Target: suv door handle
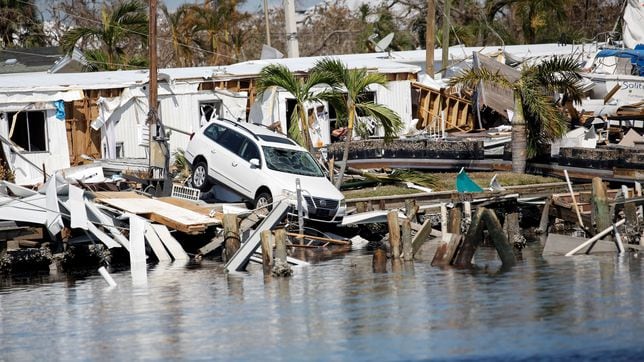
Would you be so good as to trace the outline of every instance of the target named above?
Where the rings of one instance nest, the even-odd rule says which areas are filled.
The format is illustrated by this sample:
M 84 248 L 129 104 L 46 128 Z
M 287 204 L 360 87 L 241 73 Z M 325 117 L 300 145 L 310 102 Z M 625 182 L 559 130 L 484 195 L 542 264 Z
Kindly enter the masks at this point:
M 213 149 L 210 150 L 211 154 L 215 154 L 217 152 Z

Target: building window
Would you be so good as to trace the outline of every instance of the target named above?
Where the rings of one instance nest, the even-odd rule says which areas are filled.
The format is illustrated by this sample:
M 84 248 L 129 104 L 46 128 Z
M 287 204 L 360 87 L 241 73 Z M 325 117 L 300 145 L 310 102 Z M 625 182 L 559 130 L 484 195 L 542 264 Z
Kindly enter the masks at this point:
M 116 155 L 115 156 L 117 159 L 122 158 L 124 158 L 124 143 L 122 142 L 116 142 L 116 148 L 115 146 L 116 151 Z M 107 145 L 105 144 L 103 144 L 103 155 L 107 155 Z
M 24 111 L 20 112 L 7 112 L 4 118 L 7 120 L 10 139 L 13 143 L 20 147 L 27 152 L 43 152 L 47 151 L 46 115 L 45 111 Z
M 199 102 L 200 112 L 200 126 L 202 126 L 209 122 L 222 116 L 221 109 L 222 111 L 222 102 L 219 100 L 209 101 Z

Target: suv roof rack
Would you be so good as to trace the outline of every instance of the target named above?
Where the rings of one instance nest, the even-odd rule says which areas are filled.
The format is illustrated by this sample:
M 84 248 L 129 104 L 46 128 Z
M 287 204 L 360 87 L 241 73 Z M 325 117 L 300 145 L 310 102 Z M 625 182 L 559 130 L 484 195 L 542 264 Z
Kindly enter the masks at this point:
M 244 126 L 239 122 L 224 118 L 216 118 L 219 120 L 228 122 L 239 128 L 243 129 L 252 135 L 255 139 L 259 141 L 260 139 L 253 131 L 248 128 Z

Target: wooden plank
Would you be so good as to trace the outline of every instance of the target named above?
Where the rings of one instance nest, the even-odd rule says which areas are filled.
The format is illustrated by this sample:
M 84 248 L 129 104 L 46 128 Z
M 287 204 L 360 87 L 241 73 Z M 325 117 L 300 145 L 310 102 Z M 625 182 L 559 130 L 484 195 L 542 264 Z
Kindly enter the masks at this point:
M 420 229 L 416 234 L 412 240 L 412 246 L 413 254 L 415 255 L 417 251 L 421 248 L 422 244 L 426 241 L 432 230 L 432 226 L 431 221 L 428 217 L 422 225 Z
M 223 212 L 213 212 L 213 208 L 209 206 L 199 204 L 189 200 L 181 199 L 173 197 L 161 197 L 157 199 L 159 200 L 191 211 L 207 216 L 213 218 L 220 223 L 223 219 Z
M 146 216 L 151 220 L 171 227 L 186 233 L 198 233 L 204 231 L 208 226 L 220 224 L 218 220 L 159 200 L 146 198 L 142 199 L 137 198 L 133 199 L 122 199 L 110 198 L 101 200 L 105 203 L 118 209 L 135 214 Z
M 108 199 L 151 199 L 144 195 L 131 191 L 101 191 L 99 192 L 93 192 L 93 193 L 98 201 L 102 201 Z
M 146 222 L 145 231 L 145 236 L 148 242 L 154 253 L 159 261 L 171 261 L 172 259 L 166 250 L 163 244 L 153 228 L 152 228 L 151 224 Z
M 177 240 L 171 235 L 169 231 L 165 225 L 155 224 L 151 224 L 151 226 L 159 237 L 162 242 L 175 260 L 189 260 L 189 256 L 183 249 Z

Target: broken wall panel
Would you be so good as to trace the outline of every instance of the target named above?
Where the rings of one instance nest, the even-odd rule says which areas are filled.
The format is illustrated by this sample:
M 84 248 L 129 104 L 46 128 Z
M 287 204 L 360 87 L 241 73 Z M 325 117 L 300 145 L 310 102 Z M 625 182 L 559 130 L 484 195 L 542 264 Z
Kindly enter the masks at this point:
M 411 86 L 416 98 L 413 103 L 414 111 L 411 116 L 418 119 L 417 129 L 435 130 L 437 132 L 442 129 L 441 125 L 443 117 L 445 118 L 445 131 L 453 130 L 468 131 L 474 129 L 474 118 L 472 112 L 472 104 L 469 100 L 462 98 L 455 94 L 450 94 L 446 89 L 436 90 L 419 83 L 412 82 Z

